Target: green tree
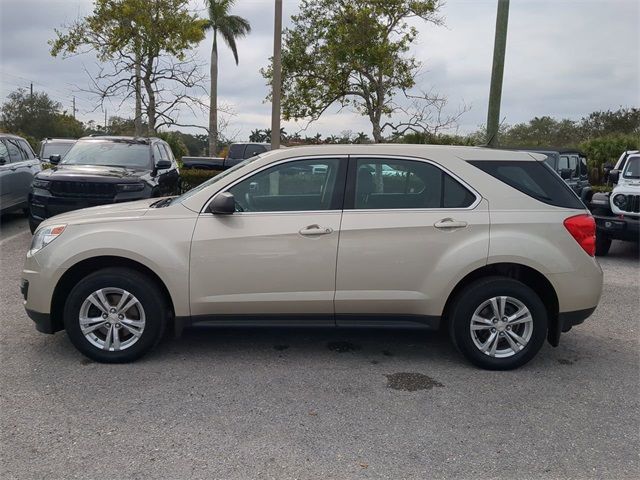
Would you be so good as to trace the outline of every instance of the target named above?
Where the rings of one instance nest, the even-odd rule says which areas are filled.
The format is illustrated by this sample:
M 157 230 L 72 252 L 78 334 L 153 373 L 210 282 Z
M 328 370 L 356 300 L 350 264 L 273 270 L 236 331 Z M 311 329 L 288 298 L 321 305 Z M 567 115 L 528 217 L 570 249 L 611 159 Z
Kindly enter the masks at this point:
M 418 19 L 438 25 L 443 22 L 437 15 L 440 4 L 438 0 L 354 0 L 347 2 L 340 0 L 302 0 L 299 13 L 292 17 L 292 27 L 284 30 L 282 61 L 282 94 L 283 118 L 317 120 L 332 105 L 349 106 L 370 119 L 374 141 L 384 141 L 383 130 L 394 125 L 382 120 L 398 110 L 393 98 L 400 92 L 405 92 L 414 87 L 419 62 L 408 54 L 409 47 L 417 38 L 417 29 L 408 22 Z M 272 72 L 270 67 L 261 73 L 270 80 Z
M 239 63 L 236 40 L 245 36 L 252 30 L 249 21 L 239 16 L 233 15 L 229 13 L 236 0 L 207 0 L 208 6 L 208 14 L 209 18 L 204 27 L 213 31 L 213 40 L 211 52 L 210 77 L 209 135 L 209 154 L 213 156 L 216 154 L 218 139 L 218 116 L 217 95 L 218 57 L 217 38 L 219 33 L 224 41 L 231 50 L 237 65 Z
M 20 88 L 8 94 L 7 100 L 0 108 L 0 128 L 8 132 L 32 137 L 39 141 L 46 137 L 61 137 L 78 138 L 84 134 L 83 124 L 62 110 L 62 105 L 52 99 L 44 92 L 35 91 L 32 96 L 26 89 Z
M 96 78 L 91 79 L 92 89 L 102 101 L 111 97 L 126 98 L 135 97 L 145 106 L 149 134 L 153 134 L 160 126 L 177 124 L 176 113 L 180 106 L 199 104 L 192 92 L 194 88 L 199 88 L 203 77 L 199 74 L 197 66 L 187 55 L 190 49 L 204 38 L 203 30 L 205 21 L 190 13 L 187 0 L 95 0 L 93 12 L 67 27 L 64 32 L 56 29 L 56 38 L 49 42 L 52 55 L 65 57 L 90 52 L 103 64 Z M 143 84 L 144 92 L 140 91 L 139 84 Z

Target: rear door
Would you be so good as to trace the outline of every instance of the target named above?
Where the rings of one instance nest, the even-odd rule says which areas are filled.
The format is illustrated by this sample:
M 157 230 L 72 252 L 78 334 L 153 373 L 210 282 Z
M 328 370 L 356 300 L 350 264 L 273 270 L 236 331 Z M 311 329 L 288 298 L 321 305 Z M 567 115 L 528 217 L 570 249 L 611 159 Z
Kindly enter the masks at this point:
M 13 167 L 12 167 L 8 149 L 3 140 L 0 140 L 0 211 L 12 207 L 15 203 L 14 184 L 12 180 L 14 171 Z
M 230 317 L 259 323 L 296 321 L 303 319 L 320 324 L 333 325 L 336 263 L 347 159 L 334 156 L 310 159 L 291 159 L 263 169 L 233 184 L 226 190 L 233 194 L 236 202 L 236 212 L 231 215 L 219 215 L 203 212 L 197 221 L 191 245 L 190 280 L 191 314 L 195 318 L 211 316 L 221 322 Z
M 351 157 L 339 245 L 335 302 L 336 320 L 339 325 L 378 324 L 429 323 L 442 312 L 443 302 L 461 271 L 486 264 L 489 242 L 489 215 L 487 202 L 460 180 L 434 163 L 415 159 L 368 157 Z

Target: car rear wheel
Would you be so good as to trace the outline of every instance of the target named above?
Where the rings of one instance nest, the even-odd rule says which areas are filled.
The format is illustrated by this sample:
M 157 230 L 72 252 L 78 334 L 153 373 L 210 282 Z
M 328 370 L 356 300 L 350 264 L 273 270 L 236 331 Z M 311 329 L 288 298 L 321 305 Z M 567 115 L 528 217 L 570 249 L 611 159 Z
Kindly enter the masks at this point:
M 76 348 L 93 360 L 108 363 L 120 363 L 136 360 L 153 348 L 161 338 L 167 319 L 167 303 L 154 281 L 137 271 L 123 268 L 108 268 L 96 272 L 84 278 L 71 291 L 64 307 L 64 325 L 70 339 Z
M 519 367 L 531 360 L 541 348 L 547 335 L 547 314 L 544 304 L 534 291 L 519 281 L 501 277 L 491 277 L 477 281 L 464 288 L 454 301 L 450 316 L 450 335 L 455 345 L 468 360 L 481 368 L 495 370 L 507 370 Z

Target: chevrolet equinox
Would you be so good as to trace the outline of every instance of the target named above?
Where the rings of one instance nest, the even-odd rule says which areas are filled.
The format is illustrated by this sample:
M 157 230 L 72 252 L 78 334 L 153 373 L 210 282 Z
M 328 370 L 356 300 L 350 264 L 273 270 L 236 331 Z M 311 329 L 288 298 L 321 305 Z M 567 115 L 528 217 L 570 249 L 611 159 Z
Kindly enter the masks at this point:
M 596 224 L 580 200 L 538 154 L 470 147 L 402 145 L 338 145 L 280 149 L 245 160 L 181 196 L 94 207 L 56 216 L 39 225 L 27 254 L 21 285 L 26 311 L 42 333 L 65 330 L 72 343 L 85 355 L 100 362 L 123 362 L 136 360 L 156 345 L 168 325 L 177 332 L 189 325 L 302 326 L 447 328 L 454 344 L 471 363 L 486 369 L 512 369 L 527 363 L 547 341 L 558 346 L 560 334 L 583 322 L 596 309 L 602 290 L 602 271 L 594 257 Z

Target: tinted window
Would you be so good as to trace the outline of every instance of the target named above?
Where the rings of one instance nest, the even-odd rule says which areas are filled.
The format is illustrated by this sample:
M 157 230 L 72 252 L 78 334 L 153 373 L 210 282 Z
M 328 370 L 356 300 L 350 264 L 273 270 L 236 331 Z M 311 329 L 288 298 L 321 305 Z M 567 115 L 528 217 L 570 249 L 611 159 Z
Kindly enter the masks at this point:
M 470 163 L 483 171 L 525 194 L 547 204 L 566 208 L 585 209 L 584 205 L 562 179 L 544 162 L 530 161 L 471 161 Z
M 560 170 L 563 169 L 568 169 L 569 167 L 569 157 L 564 155 L 559 157 L 558 169 Z
M 154 153 L 155 161 L 162 160 L 168 160 L 166 152 L 162 146 L 161 144 L 156 143 L 154 146 Z
M 45 143 L 42 148 L 41 157 L 42 159 L 47 160 L 49 159 L 51 155 L 60 155 L 62 159 L 74 144 L 72 143 Z
M 229 149 L 228 156 L 229 158 L 242 159 L 245 147 L 245 145 L 243 144 L 232 144 Z
M 0 157 L 4 158 L 5 162 L 6 163 L 10 162 L 9 153 L 7 148 L 4 142 L 0 141 Z
M 161 144 L 161 147 L 164 149 L 165 153 L 165 158 L 173 162 L 174 161 L 174 157 L 170 147 L 166 144 Z
M 143 169 L 150 169 L 151 165 L 150 150 L 149 145 L 124 141 L 87 140 L 77 142 L 66 155 L 61 164 L 71 165 L 95 165 L 112 166 Z
M 9 153 L 9 157 L 11 162 L 17 162 L 25 160 L 27 158 L 25 153 L 23 151 L 18 145 L 15 140 L 11 139 L 6 139 L 6 145 Z
M 454 179 L 437 167 L 429 163 L 417 161 L 388 159 L 357 159 L 356 167 L 354 209 L 400 209 L 423 208 L 461 208 L 470 206 L 475 201 L 475 196 Z
M 318 159 L 293 161 L 278 165 L 262 171 L 242 181 L 228 190 L 235 196 L 237 211 L 252 212 L 305 211 L 327 210 L 339 208 L 334 197 L 336 183 L 339 176 L 340 159 Z
M 27 141 L 20 139 L 17 142 L 27 159 L 33 159 L 36 157 L 35 156 L 30 146 Z
M 265 147 L 261 145 L 247 145 L 245 152 L 245 158 L 249 158 L 255 155 L 262 153 L 266 151 Z

